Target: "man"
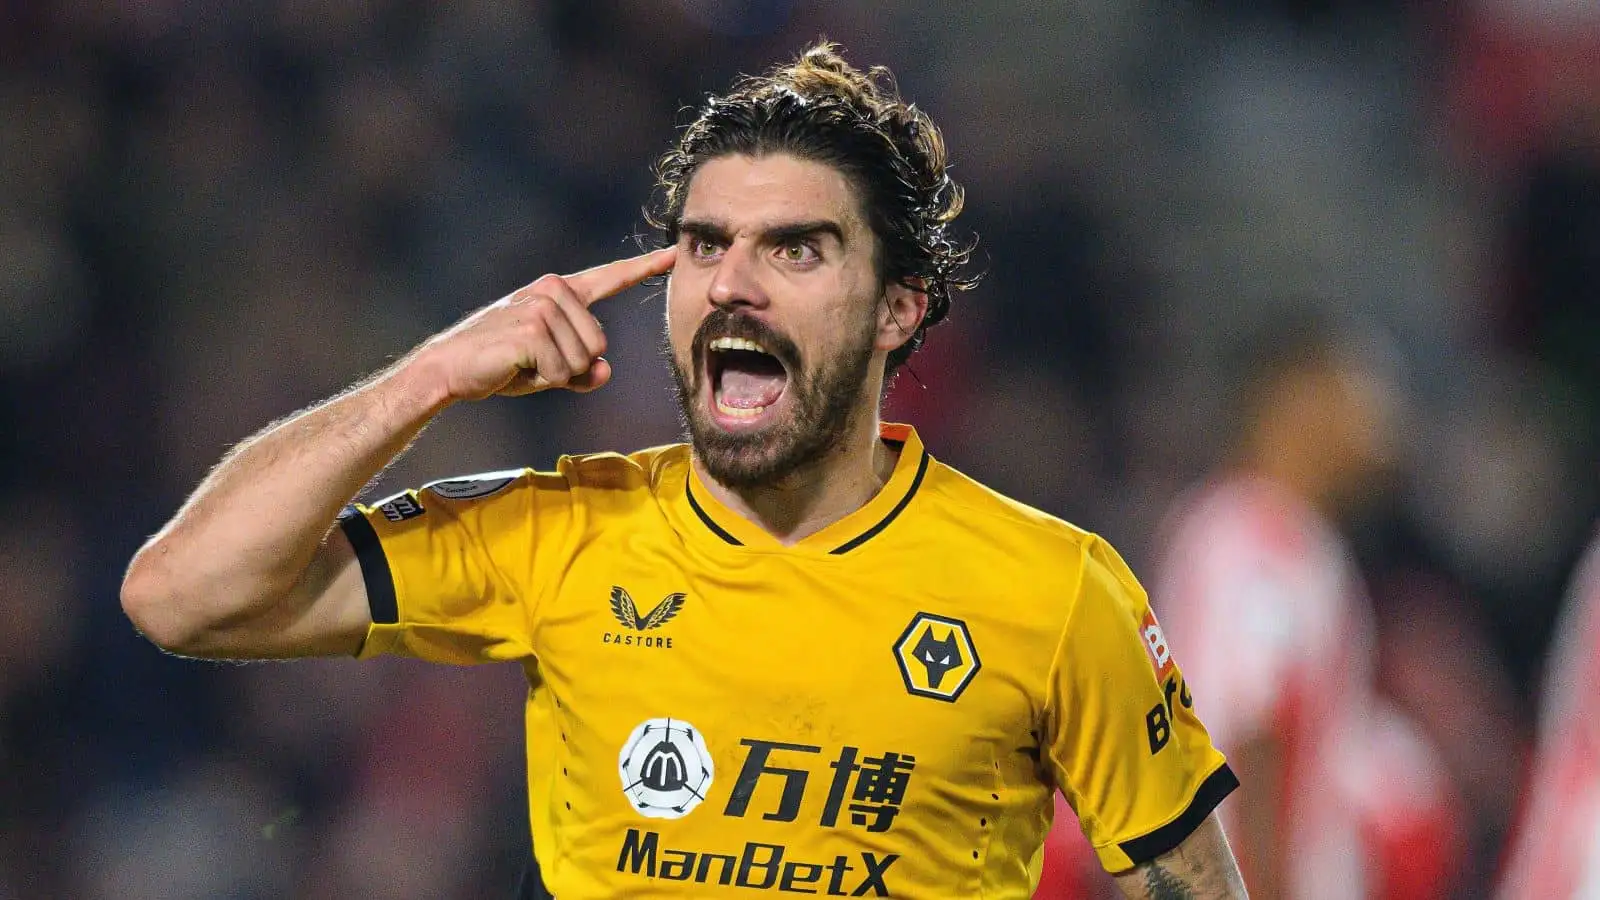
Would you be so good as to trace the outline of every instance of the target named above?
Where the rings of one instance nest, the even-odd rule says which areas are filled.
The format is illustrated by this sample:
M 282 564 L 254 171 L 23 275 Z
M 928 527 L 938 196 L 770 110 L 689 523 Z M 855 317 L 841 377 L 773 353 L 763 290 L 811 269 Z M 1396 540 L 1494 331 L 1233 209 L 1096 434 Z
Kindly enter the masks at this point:
M 451 663 L 516 660 L 528 676 L 527 749 L 535 873 L 528 894 L 561 897 L 740 896 L 751 888 L 838 896 L 1027 897 L 1057 787 L 1072 797 L 1089 838 L 1130 897 L 1243 897 L 1245 892 L 1212 809 L 1237 783 L 1190 708 L 1188 691 L 1135 578 L 1105 541 L 990 492 L 930 458 L 913 429 L 877 421 L 886 376 L 946 312 L 967 254 L 945 235 L 963 196 L 946 175 L 942 136 L 928 117 L 820 44 L 795 63 L 711 100 L 660 164 L 659 221 L 671 246 L 565 277 L 549 275 L 472 315 L 364 384 L 269 429 L 235 449 L 133 561 L 122 592 L 125 611 L 158 644 L 182 655 L 241 658 L 394 653 Z M 594 391 L 613 377 L 591 304 L 652 276 L 669 273 L 665 331 L 690 445 L 561 459 L 555 472 L 516 471 L 436 483 L 336 517 L 342 507 L 448 404 L 557 388 Z
M 1600 724 L 1588 709 L 1600 678 L 1600 537 L 1598 533 L 1578 571 L 1555 631 L 1544 688 L 1537 750 L 1532 769 L 1529 797 L 1499 896 L 1504 900 L 1531 900 L 1535 898 L 1600 898 Z
M 1347 335 L 1314 317 L 1280 324 L 1259 337 L 1245 365 L 1233 456 L 1224 472 L 1184 498 L 1169 522 L 1153 596 L 1171 637 L 1184 652 L 1195 700 L 1221 746 L 1268 787 L 1225 804 L 1222 811 L 1237 843 L 1239 861 L 1260 896 L 1289 898 L 1436 897 L 1447 874 L 1452 835 L 1444 777 L 1430 747 L 1405 718 L 1374 695 L 1375 642 L 1372 615 L 1355 566 L 1332 521 L 1368 493 L 1392 452 L 1394 389 Z M 1398 860 L 1384 848 L 1426 833 L 1427 842 Z

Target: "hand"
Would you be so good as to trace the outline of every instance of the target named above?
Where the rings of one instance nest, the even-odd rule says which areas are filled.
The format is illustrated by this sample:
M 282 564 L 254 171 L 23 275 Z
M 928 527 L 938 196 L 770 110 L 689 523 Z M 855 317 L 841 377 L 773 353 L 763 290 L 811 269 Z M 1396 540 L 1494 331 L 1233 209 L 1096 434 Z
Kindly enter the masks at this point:
M 428 371 L 430 379 L 439 379 L 449 400 L 478 400 L 492 395 L 519 396 L 552 388 L 589 392 L 605 385 L 613 373 L 603 356 L 607 342 L 600 324 L 588 308 L 595 302 L 614 295 L 650 277 L 670 272 L 676 258 L 676 248 L 669 247 L 563 276 L 549 274 L 479 310 L 451 328 L 430 339 L 415 353 L 412 364 Z

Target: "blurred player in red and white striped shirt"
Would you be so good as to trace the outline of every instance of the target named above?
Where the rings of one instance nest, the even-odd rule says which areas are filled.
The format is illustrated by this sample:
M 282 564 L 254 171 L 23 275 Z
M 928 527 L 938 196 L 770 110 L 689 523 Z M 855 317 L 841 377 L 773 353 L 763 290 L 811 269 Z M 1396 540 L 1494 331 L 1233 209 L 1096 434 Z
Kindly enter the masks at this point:
M 1451 803 L 1454 795 L 1430 745 L 1401 713 L 1375 696 L 1375 638 L 1371 609 L 1353 559 L 1331 522 L 1334 513 L 1373 489 L 1374 478 L 1387 463 L 1395 418 L 1393 387 L 1340 336 L 1308 322 L 1271 338 L 1251 361 L 1240 408 L 1240 425 L 1231 466 L 1181 500 L 1169 521 L 1152 596 L 1176 655 L 1183 660 L 1197 709 L 1203 709 L 1216 740 L 1255 786 L 1222 806 L 1229 834 L 1254 896 L 1269 898 L 1387 898 L 1436 896 L 1459 840 Z
M 1299 321 L 1262 340 L 1243 369 L 1237 433 L 1229 466 L 1179 500 L 1165 526 L 1151 599 L 1176 657 L 1182 661 L 1197 709 L 1203 711 L 1216 743 L 1236 764 L 1247 785 L 1219 807 L 1252 896 L 1266 900 L 1421 900 L 1441 897 L 1461 859 L 1460 799 L 1433 746 L 1406 716 L 1376 693 L 1376 640 L 1370 604 L 1352 556 L 1332 523 L 1335 514 L 1374 489 L 1375 477 L 1388 465 L 1396 418 L 1394 385 L 1349 340 L 1318 321 Z M 1089 852 L 1072 829 L 1061 827 L 1045 843 L 1046 863 L 1036 900 L 1084 900 L 1102 895 Z
M 1526 809 L 1501 892 L 1501 900 L 1593 900 L 1600 897 L 1600 719 L 1592 712 L 1593 698 L 1600 683 L 1600 537 L 1598 533 L 1576 575 L 1553 640 L 1542 700 L 1538 745 Z

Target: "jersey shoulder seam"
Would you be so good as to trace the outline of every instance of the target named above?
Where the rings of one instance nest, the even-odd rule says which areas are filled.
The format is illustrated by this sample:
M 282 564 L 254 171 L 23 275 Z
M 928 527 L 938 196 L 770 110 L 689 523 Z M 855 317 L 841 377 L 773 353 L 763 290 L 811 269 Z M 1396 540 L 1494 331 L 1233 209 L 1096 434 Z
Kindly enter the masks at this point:
M 930 479 L 925 488 L 931 497 L 937 497 L 939 501 L 959 510 L 1006 522 L 1076 546 L 1095 537 L 1093 533 L 1073 523 L 998 492 L 953 468 L 935 461 L 938 478 Z
M 1046 699 L 1045 712 L 1047 718 L 1052 715 L 1050 709 L 1052 688 L 1056 684 L 1073 623 L 1082 601 L 1083 584 L 1087 567 L 1090 563 L 1090 549 L 1095 541 L 1100 540 L 1097 535 L 1086 533 L 1086 539 L 1079 545 L 1079 560 L 1070 604 L 1061 626 L 1046 674 L 1043 695 Z M 1070 794 L 1074 801 L 1071 805 L 1080 818 L 1088 817 L 1086 824 L 1094 824 L 1097 828 L 1100 820 L 1093 812 L 1085 809 L 1075 788 L 1065 785 L 1057 785 L 1058 789 Z M 1046 728 L 1042 737 L 1043 751 L 1055 768 L 1060 765 L 1053 752 L 1054 745 Z

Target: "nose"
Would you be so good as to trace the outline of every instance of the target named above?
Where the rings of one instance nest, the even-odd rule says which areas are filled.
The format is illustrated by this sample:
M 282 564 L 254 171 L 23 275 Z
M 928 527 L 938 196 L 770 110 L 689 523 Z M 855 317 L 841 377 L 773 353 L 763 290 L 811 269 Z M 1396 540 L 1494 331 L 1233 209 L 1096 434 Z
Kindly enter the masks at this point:
M 724 252 L 714 272 L 708 288 L 708 299 L 713 305 L 725 310 L 743 306 L 758 309 L 765 309 L 770 301 L 759 278 L 759 260 L 754 247 L 749 243 L 735 240 Z

